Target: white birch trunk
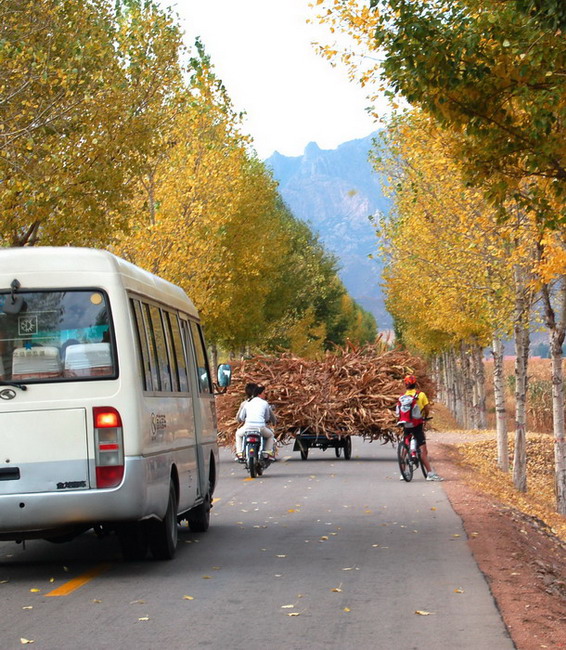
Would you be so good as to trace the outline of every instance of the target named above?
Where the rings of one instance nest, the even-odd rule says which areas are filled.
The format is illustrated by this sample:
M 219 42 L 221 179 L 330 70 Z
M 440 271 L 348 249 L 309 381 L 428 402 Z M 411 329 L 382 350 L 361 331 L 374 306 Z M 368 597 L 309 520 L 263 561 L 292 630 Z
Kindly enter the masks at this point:
M 509 471 L 508 431 L 507 426 L 504 374 L 504 356 L 503 343 L 500 337 L 496 335 L 493 339 L 493 346 L 492 353 L 494 362 L 493 373 L 493 384 L 495 400 L 496 429 L 497 443 L 498 467 L 505 472 Z
M 438 398 L 443 404 L 447 404 L 447 399 L 445 366 L 445 356 L 444 352 L 439 354 L 437 359 L 438 375 Z
M 554 446 L 555 456 L 555 476 L 556 508 L 558 513 L 566 516 L 566 444 L 564 411 L 565 407 L 562 345 L 564 338 L 564 329 L 561 336 L 554 336 L 551 343 L 552 357 L 552 383 L 553 417 Z
M 457 358 L 455 352 L 455 395 L 457 420 L 462 428 L 467 428 L 467 417 L 465 399 L 465 361 L 463 357 L 461 348 Z
M 486 387 L 485 384 L 485 370 L 483 352 L 482 346 L 476 345 L 474 350 L 475 366 L 475 381 L 477 397 L 477 428 L 484 431 L 487 427 Z
M 457 421 L 456 388 L 455 368 L 454 359 L 454 353 L 453 349 L 451 349 L 445 353 L 446 390 L 447 392 L 447 405 L 453 416 Z
M 478 371 L 476 351 L 476 346 L 472 345 L 469 350 L 469 367 L 470 375 L 471 397 L 471 427 L 474 429 L 479 429 L 479 419 L 480 401 L 478 379 Z
M 462 398 L 464 410 L 464 427 L 467 429 L 475 428 L 474 423 L 473 395 L 474 391 L 474 385 L 471 368 L 469 349 L 467 345 L 461 344 L 461 351 L 462 383 Z
M 516 358 L 515 367 L 516 386 L 515 391 L 516 406 L 515 413 L 515 443 L 513 469 L 513 481 L 516 489 L 522 492 L 527 492 L 526 452 L 526 403 L 528 384 L 528 361 L 530 337 L 529 332 L 530 301 L 527 300 L 526 289 L 526 282 L 524 270 L 517 264 L 515 270 L 516 304 L 514 322 L 514 331 Z
M 566 276 L 562 276 L 553 294 L 557 308 L 553 309 L 550 289 L 547 284 L 543 288 L 543 299 L 545 306 L 545 313 L 550 335 L 550 346 L 552 362 L 552 389 L 553 423 L 555 462 L 555 477 L 556 509 L 559 514 L 566 515 L 566 451 L 565 418 L 564 412 L 565 406 L 563 360 L 562 348 L 566 334 Z

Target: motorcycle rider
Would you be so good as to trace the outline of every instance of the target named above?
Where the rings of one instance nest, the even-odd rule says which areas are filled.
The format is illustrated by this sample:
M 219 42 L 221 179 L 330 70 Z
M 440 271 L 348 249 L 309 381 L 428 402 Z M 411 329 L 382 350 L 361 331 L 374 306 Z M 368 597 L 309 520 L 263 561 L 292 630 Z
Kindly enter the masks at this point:
M 273 446 L 274 448 L 274 437 L 273 430 L 266 425 L 269 424 L 276 425 L 276 418 L 271 407 L 267 401 L 261 397 L 265 390 L 263 386 L 252 383 L 248 383 L 245 388 L 246 398 L 241 404 L 237 416 L 237 420 L 244 423 L 236 432 L 236 460 L 242 459 L 242 453 L 243 441 L 246 431 L 253 429 L 259 430 L 264 440 L 264 450 L 270 456 L 271 460 L 275 460 Z

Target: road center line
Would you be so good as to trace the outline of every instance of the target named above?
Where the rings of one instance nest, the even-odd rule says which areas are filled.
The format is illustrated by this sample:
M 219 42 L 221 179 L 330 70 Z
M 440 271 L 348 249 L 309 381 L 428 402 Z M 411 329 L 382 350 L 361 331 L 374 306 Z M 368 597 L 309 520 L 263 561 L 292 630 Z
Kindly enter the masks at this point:
M 110 568 L 112 564 L 102 564 L 95 567 L 89 571 L 67 582 L 55 589 L 45 595 L 45 597 L 50 597 L 67 596 Z

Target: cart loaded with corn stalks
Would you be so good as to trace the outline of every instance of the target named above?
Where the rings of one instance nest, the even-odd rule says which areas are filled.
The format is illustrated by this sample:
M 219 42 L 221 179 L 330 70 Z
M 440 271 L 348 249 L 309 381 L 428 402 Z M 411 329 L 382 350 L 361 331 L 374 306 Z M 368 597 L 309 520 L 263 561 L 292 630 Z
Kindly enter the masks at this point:
M 419 390 L 424 390 L 432 401 L 434 397 L 434 385 L 427 375 L 424 361 L 399 348 L 391 349 L 379 341 L 371 345 L 355 346 L 351 344 L 333 351 L 320 360 L 303 359 L 289 354 L 278 356 L 261 356 L 234 363 L 232 384 L 226 393 L 217 398 L 219 439 L 219 444 L 233 447 L 238 424 L 236 417 L 240 403 L 244 398 L 244 386 L 250 382 L 263 385 L 266 390 L 264 396 L 274 408 L 277 419 L 275 434 L 278 445 L 294 444 L 294 451 L 299 451 L 302 459 L 306 460 L 311 447 L 323 449 L 334 448 L 336 457 L 351 458 L 351 436 L 356 435 L 370 441 L 393 442 L 397 440 L 395 408 L 398 396 L 405 390 L 402 379 L 408 372 L 417 376 Z

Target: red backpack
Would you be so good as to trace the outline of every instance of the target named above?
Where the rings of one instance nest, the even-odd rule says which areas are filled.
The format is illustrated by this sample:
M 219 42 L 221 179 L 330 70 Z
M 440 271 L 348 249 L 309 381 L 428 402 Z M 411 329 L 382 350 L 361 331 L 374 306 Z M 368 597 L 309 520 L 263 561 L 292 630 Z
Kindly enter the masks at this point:
M 418 403 L 419 392 L 418 391 L 413 395 L 404 394 L 398 398 L 396 409 L 396 414 L 399 422 L 413 427 L 422 424 L 423 420 L 422 412 Z

